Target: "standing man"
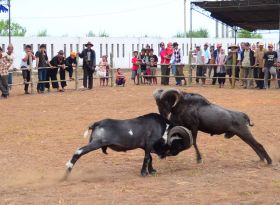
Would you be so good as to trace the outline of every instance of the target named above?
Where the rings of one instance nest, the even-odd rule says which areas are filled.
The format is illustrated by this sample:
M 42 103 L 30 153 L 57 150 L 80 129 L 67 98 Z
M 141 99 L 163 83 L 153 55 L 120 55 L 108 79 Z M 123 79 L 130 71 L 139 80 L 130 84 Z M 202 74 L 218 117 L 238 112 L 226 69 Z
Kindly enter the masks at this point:
M 162 76 L 165 75 L 166 71 L 168 66 L 164 65 L 163 65 L 165 60 L 164 55 L 165 57 L 165 45 L 162 41 L 160 44 L 160 54 L 161 62 L 160 60 L 161 68 L 161 74 Z M 165 85 L 165 77 L 161 77 L 161 85 Z
M 201 79 L 202 83 L 202 85 L 205 85 L 205 75 L 204 70 L 205 58 L 204 53 L 201 49 L 200 45 L 196 45 L 196 49 L 194 53 L 195 53 L 196 57 L 196 62 L 197 66 L 196 71 L 196 83 L 199 84 L 199 79 Z M 217 75 L 217 67 L 215 72 L 215 68 L 214 71 L 214 76 L 216 72 L 216 77 Z
M 250 78 L 254 78 L 253 77 L 253 69 L 251 66 L 255 65 L 255 61 L 254 52 L 251 50 L 250 45 L 248 42 L 246 44 L 245 42 L 245 47 L 243 51 L 241 53 L 241 69 L 245 70 L 244 71 L 244 78 L 246 78 L 245 80 L 243 80 L 244 89 L 248 88 L 253 85 L 253 80 Z M 251 79 L 249 81 L 247 78 L 249 78 Z
M 77 53 L 72 51 L 70 54 L 71 55 L 67 58 L 66 59 L 65 63 L 67 67 L 66 69 L 69 73 L 69 79 L 72 80 L 73 80 L 73 67 L 76 67 L 77 65 L 76 54 Z
M 268 50 L 264 55 L 263 67 L 264 77 L 264 88 L 267 89 L 268 89 L 268 85 L 269 75 L 270 73 L 273 77 L 273 80 L 275 80 L 276 76 L 276 71 L 274 66 L 278 65 L 277 64 L 277 58 L 278 60 L 277 52 L 275 51 L 273 51 L 273 45 L 274 44 L 270 43 L 268 45 Z
M 266 51 L 265 47 L 264 49 L 264 44 L 262 42 L 258 42 L 257 47 L 258 47 L 254 55 L 255 55 L 255 63 L 254 74 L 254 78 L 256 78 L 259 80 L 256 80 L 256 88 L 263 89 L 264 85 L 264 72 L 262 71 L 263 67 L 262 68 L 264 59 L 263 58 Z
M 39 52 L 38 50 L 35 55 L 36 59 L 36 67 L 38 70 L 38 77 L 37 92 L 40 93 L 44 93 L 45 87 L 45 83 L 41 82 L 44 81 L 46 81 L 47 70 L 48 68 L 46 67 L 51 67 L 50 63 L 49 62 L 46 50 L 46 44 L 41 44 L 39 48 Z
M 11 91 L 12 86 L 13 70 L 13 64 L 12 64 L 9 69 L 8 80 L 9 88 Z M 9 44 L 7 48 L 7 54 L 14 62 L 14 57 L 13 52 L 14 48 L 12 44 Z
M 181 51 L 182 50 L 178 48 L 178 44 L 179 43 L 175 42 L 173 44 L 173 61 L 175 68 L 175 74 L 176 85 L 181 86 L 182 84 L 182 80 L 184 80 L 184 84 L 186 85 L 186 81 L 184 77 L 181 76 L 184 76 L 183 70 L 184 66 L 181 62 L 182 62 L 182 58 L 183 56 Z M 176 77 L 179 76 L 181 77 Z
M 13 59 L 10 56 L 3 52 L 2 48 L 0 46 L 0 89 L 2 93 L 1 97 L 3 98 L 7 98 L 9 96 L 8 79 L 8 70 L 13 63 Z
M 221 47 L 222 49 L 222 45 L 221 43 L 217 43 L 216 50 L 214 50 L 214 54 L 215 64 L 217 63 L 215 62 L 219 62 L 219 59 L 218 59 L 220 52 Z M 212 85 L 215 85 L 217 80 L 218 75 L 217 74 L 217 66 L 215 66 L 214 69 L 214 73 L 212 83 Z
M 280 88 L 280 41 L 278 42 L 277 57 L 277 73 L 278 85 L 279 90 Z
M 163 59 L 162 71 L 162 75 L 163 75 L 161 84 L 164 85 L 169 85 L 169 77 L 170 73 L 171 65 L 170 63 L 173 52 L 172 44 L 170 41 L 167 45 L 167 48 L 161 52 L 161 59 Z
M 32 47 L 30 45 L 26 45 L 24 50 L 25 50 L 22 56 L 21 61 L 20 67 L 25 70 L 22 70 L 22 74 L 24 81 L 24 88 L 25 94 L 31 94 L 28 92 L 29 82 L 30 84 L 31 74 L 30 76 L 31 71 L 26 69 L 26 68 L 31 67 L 29 66 L 33 63 L 31 61 L 35 60 L 35 57 L 32 51 Z
M 83 84 L 84 88 L 92 89 L 93 85 L 93 74 L 95 70 L 96 64 L 96 55 L 94 50 L 92 49 L 93 45 L 91 42 L 89 42 L 84 46 L 86 47 L 79 55 L 80 58 L 83 58 Z

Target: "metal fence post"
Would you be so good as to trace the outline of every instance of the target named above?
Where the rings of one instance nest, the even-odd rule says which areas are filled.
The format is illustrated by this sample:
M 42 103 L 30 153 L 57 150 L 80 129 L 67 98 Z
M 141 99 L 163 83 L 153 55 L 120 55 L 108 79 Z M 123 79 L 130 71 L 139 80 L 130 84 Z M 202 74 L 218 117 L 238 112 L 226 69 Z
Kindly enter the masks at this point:
M 30 64 L 29 66 L 30 72 L 30 76 L 31 90 L 31 94 L 34 94 L 34 90 L 33 75 L 33 61 L 32 56 L 29 56 L 29 60 Z
M 236 56 L 236 52 L 233 52 L 232 65 L 232 86 L 230 87 L 235 88 L 235 83 L 236 79 L 235 74 L 236 76 L 236 63 L 237 59 Z
M 77 65 L 76 63 L 75 76 L 75 90 L 78 90 L 78 75 L 79 61 L 79 56 L 77 52 L 76 61 Z
M 192 82 L 192 73 L 191 62 L 192 56 L 192 52 L 190 49 L 189 53 L 189 57 L 188 68 L 188 84 L 186 85 L 191 86 Z

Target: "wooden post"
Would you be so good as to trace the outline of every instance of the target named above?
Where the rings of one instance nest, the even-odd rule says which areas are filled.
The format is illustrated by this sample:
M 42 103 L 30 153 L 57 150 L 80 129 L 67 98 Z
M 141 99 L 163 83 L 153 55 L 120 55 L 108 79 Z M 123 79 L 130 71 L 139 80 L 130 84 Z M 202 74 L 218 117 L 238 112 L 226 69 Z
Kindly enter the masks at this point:
M 235 88 L 235 83 L 236 79 L 235 74 L 236 76 L 236 61 L 237 63 L 236 51 L 233 52 L 232 68 L 232 83 L 231 87 L 234 88 Z
M 188 68 L 188 84 L 186 85 L 191 86 L 192 82 L 192 73 L 191 62 L 192 56 L 192 52 L 190 49 L 189 53 L 189 57 Z
M 110 63 L 111 77 L 111 87 L 115 86 L 114 85 L 114 81 L 113 66 L 113 55 L 114 54 L 110 53 Z
M 75 76 L 75 90 L 78 90 L 78 74 L 79 60 L 79 56 L 77 52 L 76 61 L 77 65 L 76 63 Z
M 34 90 L 33 75 L 33 61 L 32 56 L 29 56 L 29 60 L 30 64 L 29 66 L 30 70 L 30 76 L 31 90 L 31 94 L 34 94 Z

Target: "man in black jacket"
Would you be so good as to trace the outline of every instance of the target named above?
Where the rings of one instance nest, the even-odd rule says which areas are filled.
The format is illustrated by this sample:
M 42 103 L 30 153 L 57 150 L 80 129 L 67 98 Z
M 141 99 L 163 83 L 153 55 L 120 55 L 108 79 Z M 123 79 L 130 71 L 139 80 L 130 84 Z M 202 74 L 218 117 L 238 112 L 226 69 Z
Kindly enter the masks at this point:
M 61 49 L 56 56 L 50 61 L 52 68 L 48 70 L 47 77 L 47 79 L 48 81 L 50 77 L 53 82 L 52 83 L 52 87 L 57 89 L 59 91 L 64 92 L 64 87 L 66 86 L 65 75 L 65 62 L 64 53 Z M 60 71 L 60 75 L 61 85 L 62 89 L 59 90 L 59 85 L 57 81 L 57 77 L 58 67 Z M 46 83 L 46 87 L 47 87 L 49 91 L 50 87 L 49 83 Z
M 90 42 L 84 45 L 87 47 L 81 52 L 83 53 L 79 53 L 79 57 L 82 58 L 83 58 L 83 84 L 84 88 L 92 89 L 93 85 L 93 72 L 95 71 L 96 63 L 96 58 L 95 51 L 91 49 L 93 46 L 94 45 Z

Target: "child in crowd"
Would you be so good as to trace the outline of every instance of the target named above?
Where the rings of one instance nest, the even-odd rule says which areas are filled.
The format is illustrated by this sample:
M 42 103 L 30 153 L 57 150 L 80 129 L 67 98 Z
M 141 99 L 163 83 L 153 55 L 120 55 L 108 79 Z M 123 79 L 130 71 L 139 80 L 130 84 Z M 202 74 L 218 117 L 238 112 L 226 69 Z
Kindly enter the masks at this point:
M 225 82 L 226 70 L 225 65 L 224 67 L 226 60 L 226 56 L 225 52 L 223 48 L 221 48 L 220 51 L 220 53 L 217 58 L 217 74 L 219 86 L 219 88 L 224 87 Z
M 134 84 L 139 85 L 139 76 L 141 72 L 141 69 L 139 65 L 140 65 L 140 62 L 138 58 L 138 51 L 133 51 L 132 66 L 132 74 L 131 78 L 134 82 Z
M 99 66 L 97 70 L 97 76 L 100 77 L 100 86 L 105 86 L 105 80 L 106 76 L 107 66 L 109 66 L 107 59 L 107 56 L 105 55 L 103 55 L 99 63 Z
M 121 70 L 120 69 L 119 67 L 116 72 L 116 85 L 119 86 L 125 86 L 125 80 L 126 82 L 125 76 Z
M 155 54 L 154 56 L 154 50 L 152 49 L 150 49 L 149 56 L 149 62 L 151 73 L 151 82 L 153 85 L 157 85 L 157 78 L 154 76 L 156 76 L 156 72 L 158 60 L 158 58 Z

